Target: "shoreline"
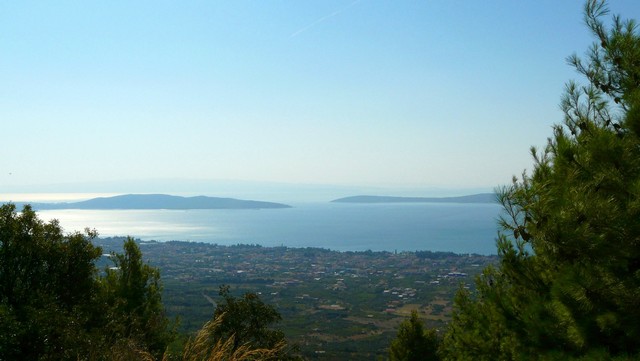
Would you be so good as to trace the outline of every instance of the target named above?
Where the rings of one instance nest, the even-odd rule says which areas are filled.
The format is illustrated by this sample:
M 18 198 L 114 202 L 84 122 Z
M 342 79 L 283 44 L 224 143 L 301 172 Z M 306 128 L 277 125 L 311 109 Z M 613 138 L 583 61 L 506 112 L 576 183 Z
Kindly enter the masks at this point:
M 257 250 L 262 249 L 266 251 L 277 250 L 290 250 L 294 251 L 303 250 L 309 250 L 323 252 L 331 252 L 343 254 L 393 255 L 414 254 L 461 257 L 467 256 L 472 257 L 497 257 L 497 254 L 481 254 L 472 252 L 468 253 L 464 252 L 460 253 L 452 251 L 412 250 L 396 250 L 392 251 L 386 250 L 341 250 L 324 247 L 316 246 L 299 247 L 282 245 L 278 246 L 269 246 L 253 243 L 220 244 L 200 241 L 178 240 L 170 240 L 166 241 L 158 240 L 147 240 L 136 237 L 132 237 L 137 244 L 141 246 L 147 246 L 168 244 L 187 245 L 193 245 L 199 247 L 205 247 L 238 250 L 242 249 L 253 250 Z M 105 242 L 123 242 L 128 236 L 110 236 L 106 237 L 96 237 L 92 242 L 102 244 Z

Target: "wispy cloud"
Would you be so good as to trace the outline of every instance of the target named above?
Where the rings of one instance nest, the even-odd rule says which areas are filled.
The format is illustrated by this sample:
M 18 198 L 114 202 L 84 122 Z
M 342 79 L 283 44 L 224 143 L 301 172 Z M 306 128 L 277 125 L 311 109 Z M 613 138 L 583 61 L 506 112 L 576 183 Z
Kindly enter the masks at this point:
M 346 6 L 333 12 L 318 19 L 306 26 L 292 33 L 289 37 L 289 38 L 293 38 L 297 36 L 311 28 L 328 19 L 338 15 L 343 12 L 350 8 L 361 1 L 362 0 L 355 0 Z

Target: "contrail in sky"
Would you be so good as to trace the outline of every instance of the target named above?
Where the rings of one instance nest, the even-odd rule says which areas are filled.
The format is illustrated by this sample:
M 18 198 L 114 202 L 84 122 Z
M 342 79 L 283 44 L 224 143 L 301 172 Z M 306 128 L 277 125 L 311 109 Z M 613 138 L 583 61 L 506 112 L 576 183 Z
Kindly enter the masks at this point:
M 296 31 L 289 36 L 289 38 L 293 38 L 322 22 L 332 17 L 336 16 L 345 11 L 356 4 L 362 0 L 355 0 L 348 5 L 341 9 L 335 11 L 327 15 L 320 18 L 306 26 Z

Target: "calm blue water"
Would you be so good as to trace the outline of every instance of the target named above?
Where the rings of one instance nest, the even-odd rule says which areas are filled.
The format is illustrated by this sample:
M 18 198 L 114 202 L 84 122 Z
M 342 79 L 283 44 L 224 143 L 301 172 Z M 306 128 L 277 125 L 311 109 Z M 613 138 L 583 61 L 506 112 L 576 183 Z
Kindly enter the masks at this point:
M 342 251 L 358 251 L 371 250 L 404 251 L 425 250 L 464 253 L 495 254 L 496 222 L 501 207 L 494 204 L 357 204 L 319 203 L 297 205 L 291 209 L 247 210 L 62 210 L 39 211 L 40 216 L 46 220 L 57 218 L 67 232 L 80 231 L 87 227 L 96 229 L 101 236 L 131 236 L 145 240 L 178 240 L 214 243 L 228 245 L 241 243 L 268 246 L 309 247 L 319 247 Z

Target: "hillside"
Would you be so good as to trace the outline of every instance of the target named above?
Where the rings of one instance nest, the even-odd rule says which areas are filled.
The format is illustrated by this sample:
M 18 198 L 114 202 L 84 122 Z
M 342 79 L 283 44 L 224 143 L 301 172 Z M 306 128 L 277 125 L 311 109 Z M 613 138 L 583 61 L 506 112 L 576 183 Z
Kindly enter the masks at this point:
M 95 198 L 85 201 L 66 203 L 32 203 L 33 208 L 39 210 L 64 209 L 89 209 L 93 210 L 104 209 L 174 209 L 178 210 L 195 209 L 263 209 L 290 208 L 290 206 L 278 203 L 248 200 L 242 200 L 230 198 L 222 198 L 202 196 L 188 197 L 175 196 L 162 194 L 129 194 L 110 197 L 105 197 Z
M 367 195 L 346 197 L 334 200 L 331 202 L 342 203 L 495 203 L 496 201 L 495 194 L 491 193 L 483 193 L 479 194 L 455 197 L 406 197 L 384 196 L 375 196 Z

